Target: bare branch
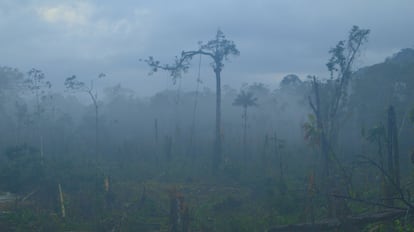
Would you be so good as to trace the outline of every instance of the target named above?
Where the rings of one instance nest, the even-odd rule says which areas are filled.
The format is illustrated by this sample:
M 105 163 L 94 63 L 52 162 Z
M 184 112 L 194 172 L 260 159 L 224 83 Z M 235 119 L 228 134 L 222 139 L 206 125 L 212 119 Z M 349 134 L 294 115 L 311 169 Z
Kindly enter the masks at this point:
M 147 59 L 141 60 L 149 65 L 151 69 L 148 75 L 151 75 L 159 70 L 163 70 L 168 72 L 172 78 L 175 84 L 177 78 L 181 77 L 183 73 L 187 72 L 189 68 L 190 62 L 194 56 L 199 55 L 209 56 L 212 60 L 212 66 L 214 70 L 220 71 L 224 65 L 223 60 L 227 60 L 230 55 L 234 55 L 236 56 L 240 54 L 235 45 L 233 41 L 227 40 L 224 35 L 224 33 L 219 30 L 216 35 L 215 39 L 211 40 L 205 44 L 200 43 L 200 47 L 198 50 L 190 51 L 182 51 L 179 57 L 176 56 L 173 64 L 162 64 L 159 60 L 155 60 L 154 57 L 150 56 Z
M 368 214 L 364 214 L 355 216 L 350 216 L 340 219 L 325 220 L 314 223 L 293 224 L 289 225 L 276 226 L 266 231 L 268 232 L 288 232 L 292 231 L 296 232 L 301 231 L 303 232 L 308 231 L 337 231 L 338 229 L 341 231 L 353 231 L 360 228 L 373 223 L 394 220 L 402 217 L 408 213 L 404 210 L 390 210 L 382 212 Z
M 365 160 L 370 164 L 374 166 L 379 169 L 381 173 L 385 176 L 395 189 L 400 197 L 395 199 L 402 202 L 408 207 L 411 209 L 414 209 L 414 205 L 407 200 L 403 191 L 399 185 L 395 182 L 394 178 L 393 178 L 379 165 L 376 162 L 369 158 L 365 156 L 361 156 L 359 157 Z

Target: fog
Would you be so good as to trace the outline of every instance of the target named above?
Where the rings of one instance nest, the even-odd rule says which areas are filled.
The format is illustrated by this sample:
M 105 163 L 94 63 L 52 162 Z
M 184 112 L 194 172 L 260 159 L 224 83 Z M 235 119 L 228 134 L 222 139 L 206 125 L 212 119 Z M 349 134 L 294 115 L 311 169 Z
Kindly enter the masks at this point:
M 56 1 L 4 1 L 0 3 L 1 31 L 0 43 L 0 231 L 168 231 L 172 232 L 209 231 L 373 231 L 409 231 L 413 229 L 412 172 L 414 156 L 414 63 L 412 2 L 351 1 L 334 3 L 329 1 L 260 2 L 212 1 L 206 3 L 187 1 L 166 2 Z

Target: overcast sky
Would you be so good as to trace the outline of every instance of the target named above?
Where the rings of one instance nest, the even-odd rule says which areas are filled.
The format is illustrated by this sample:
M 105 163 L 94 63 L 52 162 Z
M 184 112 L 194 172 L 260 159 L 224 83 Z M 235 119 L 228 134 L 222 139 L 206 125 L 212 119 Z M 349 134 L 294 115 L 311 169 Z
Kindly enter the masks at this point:
M 223 85 L 228 84 L 237 89 L 242 83 L 264 82 L 274 89 L 281 77 L 291 73 L 304 77 L 309 74 L 327 75 L 325 64 L 329 57 L 328 50 L 340 40 L 345 38 L 353 24 L 371 30 L 369 41 L 357 63 L 359 67 L 379 62 L 403 48 L 414 46 L 414 0 L 278 0 L 210 0 L 206 1 L 190 0 L 128 0 L 122 1 L 96 0 L 84 1 L 70 0 L 66 1 L 54 0 L 0 0 L 0 65 L 15 67 L 25 72 L 33 67 L 43 70 L 57 88 L 61 88 L 65 77 L 75 74 L 85 81 L 103 72 L 108 75 L 101 87 L 120 83 L 124 86 L 135 90 L 139 96 L 148 96 L 157 91 L 167 88 L 175 88 L 167 74 L 162 72 L 152 76 L 147 75 L 149 68 L 138 60 L 152 55 L 164 62 L 170 62 L 183 50 L 197 49 L 197 41 L 207 41 L 213 38 L 219 27 L 228 38 L 234 41 L 241 53 L 225 66 L 223 73 Z M 214 89 L 214 80 L 212 70 L 208 67 L 209 60 L 205 57 L 202 61 L 201 77 L 204 86 Z M 195 61 L 191 71 L 182 78 L 182 88 L 188 90 L 195 89 L 197 65 Z

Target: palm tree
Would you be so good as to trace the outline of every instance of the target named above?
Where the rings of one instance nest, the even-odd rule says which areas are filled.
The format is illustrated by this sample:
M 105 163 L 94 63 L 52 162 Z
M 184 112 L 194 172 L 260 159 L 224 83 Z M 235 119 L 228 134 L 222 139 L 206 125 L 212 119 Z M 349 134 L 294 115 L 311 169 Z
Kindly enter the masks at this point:
M 242 115 L 243 123 L 243 147 L 244 159 L 246 159 L 247 141 L 247 111 L 248 107 L 255 106 L 257 106 L 257 98 L 255 97 L 254 96 L 252 92 L 246 92 L 242 90 L 237 96 L 234 101 L 233 104 L 235 106 L 241 106 L 243 109 Z

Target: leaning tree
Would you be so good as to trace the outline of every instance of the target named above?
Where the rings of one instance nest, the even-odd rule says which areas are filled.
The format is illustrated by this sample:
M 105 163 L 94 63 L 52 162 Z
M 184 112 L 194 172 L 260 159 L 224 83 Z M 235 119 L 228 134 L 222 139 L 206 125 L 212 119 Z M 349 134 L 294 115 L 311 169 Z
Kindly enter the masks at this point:
M 90 98 L 92 102 L 94 107 L 95 119 L 95 153 L 97 161 L 98 163 L 99 149 L 99 121 L 98 123 L 99 117 L 99 113 L 98 94 L 96 90 L 94 88 L 94 81 L 92 80 L 89 86 L 86 83 L 79 80 L 78 79 L 76 75 L 72 75 L 72 76 L 66 78 L 64 84 L 67 90 L 74 92 L 82 92 L 87 94 Z M 99 79 L 105 77 L 106 75 L 102 73 L 101 72 L 98 76 Z
M 188 51 L 182 51 L 181 55 L 176 57 L 173 64 L 160 64 L 162 63 L 151 56 L 144 60 L 151 68 L 151 74 L 160 70 L 164 70 L 169 72 L 174 82 L 184 73 L 190 68 L 190 62 L 194 56 L 201 55 L 209 57 L 212 59 L 211 66 L 215 74 L 216 80 L 216 111 L 215 134 L 215 142 L 213 155 L 212 159 L 213 169 L 217 169 L 222 159 L 221 120 L 221 72 L 224 66 L 224 61 L 227 61 L 231 55 L 238 56 L 240 53 L 233 41 L 227 39 L 222 31 L 218 30 L 214 39 L 204 43 L 200 42 L 198 50 Z

